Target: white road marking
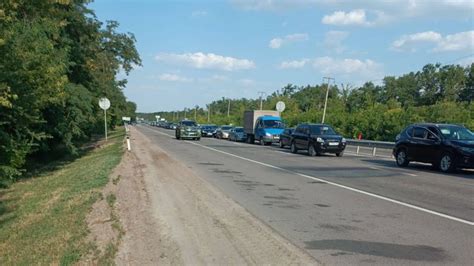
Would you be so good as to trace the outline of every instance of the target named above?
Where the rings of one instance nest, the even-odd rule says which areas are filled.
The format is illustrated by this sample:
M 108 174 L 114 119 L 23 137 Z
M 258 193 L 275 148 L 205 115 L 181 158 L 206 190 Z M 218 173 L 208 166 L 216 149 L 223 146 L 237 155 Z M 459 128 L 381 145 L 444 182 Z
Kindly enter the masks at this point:
M 414 177 L 418 176 L 418 175 L 410 173 L 404 172 L 403 171 L 404 174 Z
M 297 172 L 288 170 L 280 167 L 258 161 L 239 156 L 234 154 L 223 151 L 213 148 L 195 142 L 187 141 L 187 143 L 207 149 L 213 151 L 230 156 L 274 169 L 276 169 L 288 173 L 293 174 L 313 180 L 327 183 L 327 184 L 331 185 L 351 191 L 356 192 L 368 196 L 383 200 L 396 204 L 427 213 L 454 221 L 473 226 L 474 222 L 470 221 L 431 210 L 411 204 L 379 195 L 369 192 L 333 182 L 323 179 L 325 177 L 319 178 Z M 158 131 L 152 130 L 160 134 L 172 137 L 174 136 Z

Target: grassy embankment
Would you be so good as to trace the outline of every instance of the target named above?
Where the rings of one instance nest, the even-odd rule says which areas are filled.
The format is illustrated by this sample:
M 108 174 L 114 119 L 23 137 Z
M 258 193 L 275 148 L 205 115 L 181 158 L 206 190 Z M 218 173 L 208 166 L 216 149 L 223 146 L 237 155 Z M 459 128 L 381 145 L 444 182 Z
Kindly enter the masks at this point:
M 88 233 L 86 218 L 91 209 L 92 204 L 103 196 L 100 191 L 109 181 L 109 176 L 114 167 L 119 163 L 123 154 L 123 141 L 124 135 L 123 128 L 111 133 L 107 143 L 86 153 L 79 158 L 71 162 L 60 164 L 56 163 L 44 168 L 55 168 L 51 170 L 40 170 L 38 174 L 26 180 L 13 184 L 8 189 L 0 190 L 0 265 L 65 264 L 71 264 L 78 261 L 82 256 L 94 251 L 94 245 L 85 241 Z

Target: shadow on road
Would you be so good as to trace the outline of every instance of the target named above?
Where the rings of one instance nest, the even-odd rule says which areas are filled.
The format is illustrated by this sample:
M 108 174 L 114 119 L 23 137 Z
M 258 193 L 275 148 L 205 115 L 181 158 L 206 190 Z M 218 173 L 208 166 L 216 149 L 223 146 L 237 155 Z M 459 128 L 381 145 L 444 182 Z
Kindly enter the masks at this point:
M 435 262 L 444 261 L 449 258 L 449 257 L 443 249 L 424 245 L 405 245 L 389 243 L 337 239 L 330 240 L 318 240 L 305 242 L 307 249 L 318 250 L 338 250 L 343 252 L 332 253 L 333 256 L 343 255 L 347 255 L 345 252 L 384 257 L 388 258 L 418 261 Z
M 394 161 L 380 160 L 368 158 L 361 159 L 361 161 L 365 162 L 379 165 L 385 167 L 391 168 L 394 170 L 400 169 L 415 170 L 422 172 L 438 174 L 449 176 L 457 177 L 461 178 L 474 179 L 474 171 L 459 169 L 452 173 L 443 173 L 435 169 L 429 164 L 415 163 L 410 163 L 409 167 L 403 168 L 398 167 Z

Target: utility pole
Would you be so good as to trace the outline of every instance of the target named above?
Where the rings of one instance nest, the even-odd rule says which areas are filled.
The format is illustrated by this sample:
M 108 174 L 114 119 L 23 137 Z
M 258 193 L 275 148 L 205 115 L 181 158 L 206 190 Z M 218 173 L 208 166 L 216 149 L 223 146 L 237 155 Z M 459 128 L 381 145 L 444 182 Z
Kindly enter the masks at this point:
M 228 99 L 228 104 L 227 117 L 231 116 L 230 115 L 230 107 L 231 101 L 232 100 Z
M 188 109 L 184 108 L 184 119 L 187 119 L 187 110 Z
M 267 94 L 266 93 L 262 91 L 258 92 L 259 95 L 260 93 L 260 110 L 262 110 L 263 106 L 263 95 Z
M 197 106 L 195 106 L 194 115 L 194 121 L 198 120 L 197 119 Z
M 210 121 L 210 114 L 211 110 L 211 106 L 209 103 L 208 108 L 208 115 L 207 120 L 209 124 Z
M 321 123 L 324 124 L 325 118 L 326 113 L 327 105 L 329 90 L 329 84 L 331 80 L 335 83 L 335 79 L 331 77 L 323 77 L 323 83 L 324 85 L 324 81 L 327 80 L 327 86 L 325 98 L 325 102 L 324 107 L 322 121 Z

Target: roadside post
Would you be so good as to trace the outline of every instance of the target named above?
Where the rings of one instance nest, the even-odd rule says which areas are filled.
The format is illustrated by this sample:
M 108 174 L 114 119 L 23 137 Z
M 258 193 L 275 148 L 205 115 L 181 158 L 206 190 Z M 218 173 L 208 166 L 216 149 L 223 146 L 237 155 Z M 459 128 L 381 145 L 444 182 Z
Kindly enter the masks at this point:
M 104 97 L 99 99 L 99 107 L 104 110 L 104 121 L 105 137 L 106 142 L 107 140 L 107 117 L 106 112 L 110 107 L 110 102 L 108 98 Z
M 122 117 L 122 119 L 124 123 L 126 134 L 127 151 L 131 151 L 131 146 L 129 134 L 129 124 L 131 121 L 131 117 Z

